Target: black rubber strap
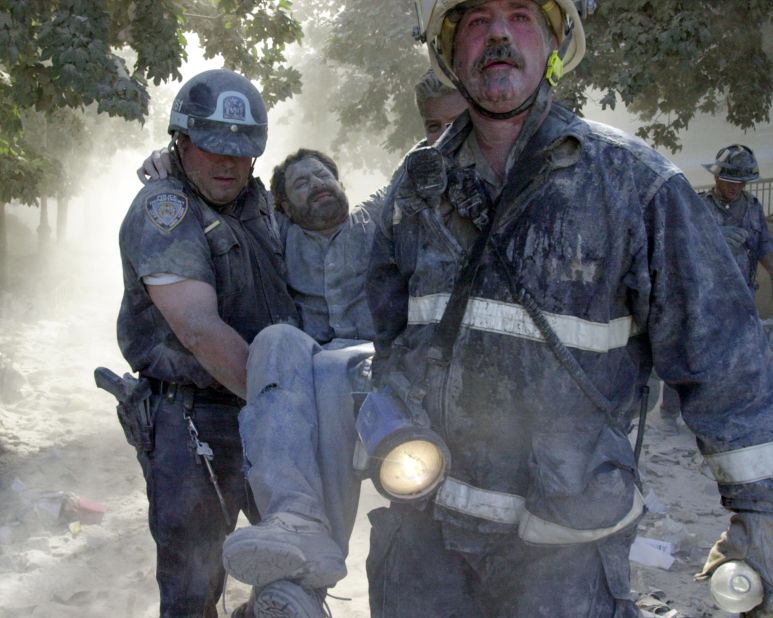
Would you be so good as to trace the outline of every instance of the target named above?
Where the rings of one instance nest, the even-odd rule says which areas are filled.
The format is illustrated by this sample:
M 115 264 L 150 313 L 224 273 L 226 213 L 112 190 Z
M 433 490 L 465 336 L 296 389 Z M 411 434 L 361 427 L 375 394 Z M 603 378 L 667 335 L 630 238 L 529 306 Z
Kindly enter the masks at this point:
M 518 141 L 514 147 L 516 160 L 509 171 L 504 189 L 493 206 L 494 214 L 487 225 L 477 238 L 464 265 L 458 274 L 446 308 L 440 321 L 433 334 L 428 353 L 428 361 L 438 363 L 449 363 L 452 349 L 460 328 L 485 247 L 502 216 L 508 208 L 515 208 L 515 216 L 519 216 L 526 202 L 517 203 L 517 199 L 538 174 L 545 163 L 545 156 L 541 149 L 532 147 L 540 152 L 530 153 L 524 158 L 518 155 L 525 152 L 542 119 L 542 113 L 548 104 L 548 88 L 544 84 L 540 89 L 539 104 L 533 109 L 525 123 Z

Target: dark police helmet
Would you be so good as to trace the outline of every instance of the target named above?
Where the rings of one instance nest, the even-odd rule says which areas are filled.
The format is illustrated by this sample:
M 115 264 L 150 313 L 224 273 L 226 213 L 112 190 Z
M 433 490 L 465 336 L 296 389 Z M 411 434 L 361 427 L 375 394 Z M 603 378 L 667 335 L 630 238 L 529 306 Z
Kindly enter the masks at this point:
M 210 153 L 241 157 L 258 157 L 264 152 L 267 139 L 267 112 L 262 98 L 256 87 L 246 78 L 229 70 L 219 69 L 205 71 L 192 78 L 182 86 L 173 103 L 168 130 L 170 134 L 178 132 L 188 135 L 196 146 Z
M 759 168 L 753 151 L 749 148 L 740 144 L 733 144 L 719 150 L 716 156 L 716 162 L 709 164 L 704 164 L 704 167 L 715 176 L 722 180 L 733 182 L 747 182 L 759 179 Z

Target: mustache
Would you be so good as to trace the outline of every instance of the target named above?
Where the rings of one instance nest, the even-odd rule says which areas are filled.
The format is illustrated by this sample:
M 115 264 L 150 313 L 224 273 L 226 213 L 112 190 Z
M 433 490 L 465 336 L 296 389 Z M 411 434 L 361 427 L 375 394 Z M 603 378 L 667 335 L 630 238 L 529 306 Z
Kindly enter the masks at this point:
M 326 186 L 315 191 L 309 195 L 309 201 L 313 201 L 323 194 L 327 194 L 334 197 L 336 196 L 336 192 Z
M 525 58 L 519 51 L 507 44 L 502 43 L 497 45 L 486 48 L 482 56 L 475 62 L 474 69 L 479 72 L 489 63 L 493 61 L 509 61 L 515 68 L 522 69 L 525 63 Z

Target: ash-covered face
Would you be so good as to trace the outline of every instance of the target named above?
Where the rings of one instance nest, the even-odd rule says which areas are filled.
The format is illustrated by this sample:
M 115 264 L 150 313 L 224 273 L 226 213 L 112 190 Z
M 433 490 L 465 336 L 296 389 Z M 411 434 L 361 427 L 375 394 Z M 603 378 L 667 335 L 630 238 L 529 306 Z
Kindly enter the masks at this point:
M 330 170 L 315 157 L 306 157 L 286 167 L 285 176 L 285 190 L 288 200 L 283 205 L 290 219 L 304 229 L 323 232 L 334 230 L 348 218 L 348 201 L 341 185 Z
M 716 178 L 716 189 L 718 194 L 725 203 L 730 203 L 736 200 L 740 196 L 744 189 L 746 183 L 730 181 Z
M 547 58 L 557 44 L 538 5 L 530 0 L 489 0 L 465 11 L 457 25 L 454 44 L 453 69 L 472 97 L 485 108 L 495 112 L 506 112 L 517 107 L 527 99 L 537 87 L 544 75 Z
M 177 145 L 183 167 L 189 179 L 209 202 L 218 206 L 224 206 L 234 201 L 249 181 L 252 164 L 252 157 L 237 157 L 210 153 L 199 148 L 187 136 L 183 135 L 178 140 Z
M 445 130 L 467 107 L 467 103 L 461 94 L 455 92 L 427 99 L 422 106 L 421 113 L 428 145 L 433 145 Z

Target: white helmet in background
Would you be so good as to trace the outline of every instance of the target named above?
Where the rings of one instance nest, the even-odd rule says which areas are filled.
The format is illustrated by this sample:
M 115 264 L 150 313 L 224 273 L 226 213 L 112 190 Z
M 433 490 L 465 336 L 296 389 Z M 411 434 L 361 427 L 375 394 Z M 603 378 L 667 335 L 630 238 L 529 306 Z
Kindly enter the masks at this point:
M 428 45 L 431 65 L 440 80 L 452 87 L 459 88 L 458 80 L 453 73 L 453 44 L 458 21 L 447 19 L 448 12 L 464 4 L 474 4 L 469 0 L 416 0 L 419 23 L 417 37 Z M 541 8 L 557 39 L 561 50 L 558 66 L 549 64 L 547 78 L 554 86 L 562 74 L 571 70 L 579 64 L 585 52 L 585 36 L 580 16 L 573 0 L 532 0 Z

